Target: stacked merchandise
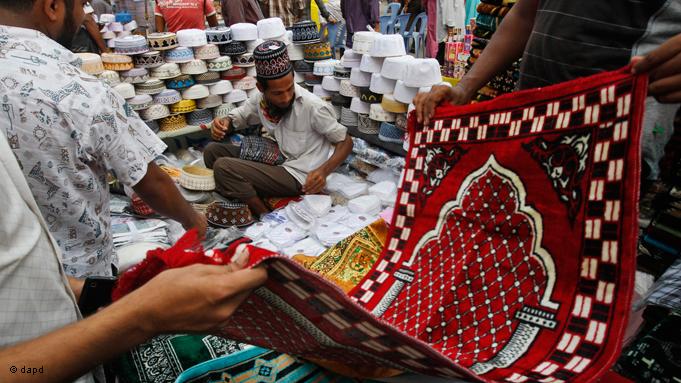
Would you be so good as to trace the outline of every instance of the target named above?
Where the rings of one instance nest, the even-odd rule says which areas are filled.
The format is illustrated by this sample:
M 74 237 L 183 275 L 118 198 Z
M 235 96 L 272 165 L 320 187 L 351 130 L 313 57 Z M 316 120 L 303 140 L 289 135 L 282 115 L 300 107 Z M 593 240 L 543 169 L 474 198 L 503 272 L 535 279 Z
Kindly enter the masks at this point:
M 358 32 L 353 37 L 354 49 L 350 52 L 353 62 L 359 60 L 360 64 L 351 69 L 350 78 L 350 85 L 357 88 L 359 95 L 353 97 L 348 113 L 350 118 L 357 120 L 356 126 L 359 132 L 370 135 L 377 135 L 381 141 L 406 145 L 405 134 L 408 106 L 419 91 L 429 91 L 432 86 L 441 83 L 440 67 L 436 59 L 416 59 L 406 54 L 403 39 L 398 35 L 383 35 L 372 32 Z
M 99 24 L 103 25 L 101 31 L 103 39 L 106 41 L 108 47 L 112 49 L 115 48 L 115 39 L 130 36 L 135 33 L 138 27 L 138 23 L 133 18 L 131 14 L 124 12 L 114 14 L 103 14 L 99 16 Z
M 292 34 L 293 44 L 288 47 L 289 58 L 293 63 L 295 82 L 304 86 L 310 91 L 324 100 L 330 103 L 334 94 L 338 94 L 340 87 L 334 76 L 334 71 L 340 62 L 334 58 L 330 43 L 322 41 L 317 25 L 312 21 L 302 21 L 294 24 L 292 28 Z M 338 96 L 335 101 L 338 103 Z
M 477 9 L 478 13 L 475 23 L 475 27 L 473 33 L 474 38 L 471 44 L 470 58 L 468 60 L 468 71 L 470 69 L 482 52 L 495 32 L 498 26 L 516 2 L 516 0 L 482 0 Z M 489 100 L 500 95 L 514 91 L 519 77 L 520 59 L 514 63 L 503 73 L 496 76 L 484 87 L 480 90 L 475 98 L 476 101 L 484 101 Z
M 245 235 L 254 241 L 254 245 L 292 257 L 298 254 L 304 254 L 310 256 L 318 256 L 344 239 L 382 217 L 389 213 L 388 207 L 394 203 L 397 191 L 396 176 L 386 180 L 376 179 L 376 183 L 333 172 L 327 180 L 327 190 L 332 195 L 306 195 L 300 201 L 289 203 L 286 207 L 264 216 L 261 222 L 256 223 L 245 230 Z M 342 204 L 333 204 L 335 194 L 341 196 Z
M 129 106 L 140 114 L 147 124 L 162 137 L 195 131 L 208 124 L 216 117 L 226 117 L 230 111 L 241 104 L 257 91 L 252 51 L 258 43 L 259 28 L 253 24 L 236 24 L 231 28 L 219 27 L 206 30 L 181 30 L 176 33 L 152 33 L 146 38 L 136 35 L 127 35 L 111 39 L 115 54 L 80 54 L 83 61 L 82 69 L 106 82 L 128 101 Z M 268 30 L 275 30 L 281 35 L 268 37 L 289 38 L 282 24 Z M 118 28 L 114 22 L 104 29 Z M 260 22 L 269 22 L 280 19 L 267 19 Z

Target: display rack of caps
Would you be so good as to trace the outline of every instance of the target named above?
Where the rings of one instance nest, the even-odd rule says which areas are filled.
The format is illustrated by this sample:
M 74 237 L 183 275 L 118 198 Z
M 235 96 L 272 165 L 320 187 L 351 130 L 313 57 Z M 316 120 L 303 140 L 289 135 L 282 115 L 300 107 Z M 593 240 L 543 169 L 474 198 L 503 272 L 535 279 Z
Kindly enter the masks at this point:
M 285 27 L 281 18 L 277 17 L 263 19 L 258 21 L 256 25 L 258 34 L 257 39 L 264 41 L 270 40 L 285 41 L 287 32 Z
M 194 48 L 194 58 L 202 60 L 209 60 L 216 59 L 220 57 L 220 53 L 218 45 L 213 44 L 209 44 Z
M 171 79 L 181 75 L 182 74 L 179 65 L 175 63 L 167 63 L 157 67 L 151 69 L 151 77 L 163 80 Z
M 196 29 L 184 29 L 176 32 L 177 37 L 177 41 L 180 46 L 185 47 L 192 48 L 204 46 L 208 44 L 207 36 L 204 30 Z
M 248 97 L 247 93 L 243 90 L 238 89 L 234 89 L 234 90 L 227 94 L 223 96 L 223 103 L 237 104 L 247 100 L 249 98 Z
M 121 72 L 120 75 L 121 81 L 126 83 L 137 84 L 143 83 L 149 80 L 150 78 L 148 70 L 144 68 L 134 68 L 127 71 Z
M 235 109 L 237 107 L 233 104 L 231 103 L 224 103 L 214 109 L 214 118 L 221 118 L 228 117 L 229 113 Z
M 139 84 L 135 86 L 137 94 L 142 94 L 155 95 L 167 90 L 164 82 L 158 79 L 151 79 Z
M 258 39 L 258 29 L 256 25 L 251 23 L 238 23 L 230 26 L 232 35 L 232 40 L 239 42 L 254 41 Z
M 181 46 L 165 52 L 165 61 L 169 63 L 185 63 L 194 60 L 194 54 L 192 49 L 187 47 Z
M 187 127 L 186 118 L 184 114 L 174 114 L 167 117 L 163 118 L 159 120 L 160 130 L 162 132 L 170 132 L 179 130 Z
M 332 52 L 331 47 L 329 42 L 321 42 L 317 43 L 309 44 L 304 45 L 304 60 L 313 62 L 316 61 L 332 59 Z
M 236 66 L 243 67 L 251 67 L 255 66 L 255 62 L 252 53 L 246 53 L 244 54 L 232 57 L 232 64 Z
M 192 75 L 196 75 L 208 72 L 206 63 L 202 60 L 195 59 L 190 61 L 180 64 L 182 74 Z
M 237 40 L 233 40 L 233 41 L 219 46 L 220 52 L 223 56 L 231 56 L 229 57 L 241 55 L 247 53 L 247 48 L 245 43 Z
M 229 43 L 232 39 L 232 35 L 231 28 L 227 27 L 213 27 L 209 28 L 205 31 L 207 39 L 210 44 L 220 45 Z
M 116 54 L 133 55 L 142 54 L 149 51 L 149 47 L 146 38 L 142 36 L 136 35 L 129 35 L 131 36 L 118 37 L 114 39 L 114 49 Z
M 150 33 L 147 37 L 150 49 L 161 51 L 170 50 L 178 47 L 177 37 L 175 33 L 169 32 L 162 32 L 158 33 Z
M 221 77 L 219 73 L 217 72 L 207 72 L 194 76 L 197 84 L 208 85 L 210 85 L 220 81 Z
M 307 44 L 316 43 L 320 42 L 320 34 L 316 23 L 310 20 L 306 20 L 295 23 L 292 28 L 293 36 L 293 43 L 297 45 L 302 45 Z
M 91 75 L 98 75 L 102 74 L 105 70 L 104 65 L 100 56 L 96 54 L 90 53 L 77 53 L 76 56 L 82 61 L 80 66 L 81 70 Z
M 208 124 L 213 120 L 213 111 L 210 109 L 198 109 L 186 115 L 188 125 L 198 126 Z
M 204 98 L 210 95 L 208 87 L 204 85 L 197 84 L 190 87 L 182 91 L 182 96 L 184 100 L 196 100 Z
M 232 81 L 241 79 L 242 78 L 246 77 L 246 71 L 244 68 L 238 67 L 232 67 L 232 68 L 226 71 L 221 72 L 221 78 L 224 80 Z
M 100 74 L 99 73 L 98 78 L 110 86 L 113 87 L 121 83 L 119 74 L 117 72 L 109 70 L 105 70 Z
M 113 54 L 109 53 L 102 53 L 101 58 L 103 65 L 106 70 L 119 71 L 126 71 L 134 68 L 133 61 L 131 57 L 126 55 Z
M 214 95 L 212 94 L 204 98 L 198 100 L 197 105 L 198 109 L 211 109 L 217 107 L 222 104 L 222 96 L 218 95 Z
M 221 96 L 230 93 L 233 89 L 232 83 L 230 81 L 224 80 L 220 80 L 215 83 L 209 86 L 209 91 L 211 95 L 219 95 Z
M 167 89 L 154 96 L 154 104 L 171 105 L 179 102 L 182 100 L 181 95 L 177 90 L 171 89 Z
M 233 65 L 230 56 L 222 56 L 212 60 L 208 60 L 207 63 L 208 71 L 217 72 L 222 72 L 231 69 Z
M 362 31 L 356 32 L 353 36 L 353 53 L 364 55 L 369 54 L 372 48 L 377 37 L 381 35 L 381 34 L 377 32 Z M 395 36 L 400 36 L 399 34 Z
M 195 79 L 191 75 L 181 74 L 167 80 L 166 83 L 167 88 L 171 89 L 182 90 L 190 87 L 195 85 L 196 83 Z
M 158 67 L 164 64 L 165 61 L 160 51 L 149 51 L 149 52 L 142 54 L 134 56 L 133 59 L 136 67 L 145 68 L 150 69 Z
M 130 17 L 118 17 L 118 15 L 108 14 L 102 14 L 99 18 L 99 23 L 104 25 L 100 31 L 102 37 L 105 41 L 108 48 L 121 49 L 124 47 L 116 47 L 115 39 L 121 38 L 132 35 L 138 27 L 137 22 Z M 126 13 L 122 13 L 122 15 L 130 15 Z
M 113 87 L 113 90 L 119 94 L 122 97 L 127 100 L 131 99 L 132 98 L 136 96 L 135 90 L 133 85 L 128 83 L 121 83 Z
M 182 114 L 189 113 L 196 110 L 196 101 L 194 100 L 184 99 L 170 106 L 171 112 L 174 114 Z
M 146 109 L 141 112 L 141 117 L 145 120 L 158 120 L 170 116 L 170 110 L 167 105 L 157 104 L 152 104 Z

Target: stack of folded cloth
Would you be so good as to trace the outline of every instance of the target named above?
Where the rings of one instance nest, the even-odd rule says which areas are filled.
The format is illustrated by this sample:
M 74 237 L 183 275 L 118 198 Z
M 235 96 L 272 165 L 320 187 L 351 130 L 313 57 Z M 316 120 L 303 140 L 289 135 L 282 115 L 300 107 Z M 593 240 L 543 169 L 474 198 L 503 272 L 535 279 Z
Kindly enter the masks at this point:
M 474 37 L 471 47 L 471 53 L 467 64 L 467 72 L 479 57 L 505 16 L 506 16 L 517 0 L 482 0 L 477 8 L 478 15 L 476 19 L 476 29 L 473 31 Z M 519 65 L 520 61 L 517 61 L 505 71 L 496 76 L 484 87 L 479 91 L 475 98 L 475 101 L 484 101 L 489 100 L 502 94 L 509 93 L 514 91 L 519 77 Z

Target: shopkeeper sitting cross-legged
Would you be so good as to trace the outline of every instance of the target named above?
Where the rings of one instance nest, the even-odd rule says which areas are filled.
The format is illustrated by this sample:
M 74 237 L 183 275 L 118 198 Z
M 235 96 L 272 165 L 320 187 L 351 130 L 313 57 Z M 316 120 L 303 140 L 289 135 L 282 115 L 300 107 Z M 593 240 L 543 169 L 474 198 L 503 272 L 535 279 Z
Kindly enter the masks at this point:
M 351 154 L 353 144 L 345 127 L 338 123 L 333 108 L 316 96 L 294 83 L 292 68 L 285 44 L 277 41 L 267 41 L 257 46 L 253 54 L 257 72 L 257 86 L 261 93 L 251 98 L 242 106 L 232 111 L 227 118 L 214 120 L 211 132 L 214 140 L 220 141 L 236 130 L 244 129 L 261 123 L 270 136 L 274 138 L 283 157 L 283 162 L 279 165 L 255 156 L 256 161 L 248 160 L 249 156 L 244 156 L 243 147 L 225 143 L 212 143 L 204 151 L 205 164 L 214 170 L 217 191 L 226 198 L 237 199 L 246 203 L 256 216 L 270 212 L 261 199 L 267 197 L 287 197 L 319 193 L 325 186 L 327 176 Z M 262 147 L 267 148 L 267 140 Z

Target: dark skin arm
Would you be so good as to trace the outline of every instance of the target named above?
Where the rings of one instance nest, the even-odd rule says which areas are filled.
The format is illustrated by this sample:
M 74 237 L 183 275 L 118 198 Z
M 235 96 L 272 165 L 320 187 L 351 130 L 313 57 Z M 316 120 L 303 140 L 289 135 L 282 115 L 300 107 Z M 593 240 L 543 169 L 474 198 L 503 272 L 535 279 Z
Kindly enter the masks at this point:
M 104 40 L 103 39 L 98 26 L 91 14 L 86 14 L 83 23 L 88 33 L 96 43 L 101 53 L 106 53 L 110 52 Z
M 155 21 L 156 31 L 159 32 L 164 32 L 165 30 L 165 22 L 163 17 L 156 15 L 155 17 Z
M 218 26 L 218 21 L 217 14 L 212 14 L 214 15 L 208 16 L 206 17 L 209 26 L 211 27 L 215 27 Z
M 350 136 L 346 135 L 345 139 L 335 145 L 335 149 L 333 154 L 323 165 L 309 173 L 307 177 L 306 182 L 302 189 L 305 194 L 316 194 L 322 191 L 326 184 L 326 178 L 339 166 L 340 166 L 352 151 L 353 147 L 353 142 Z
M 435 108 L 442 102 L 449 102 L 455 105 L 460 105 L 468 103 L 478 90 L 486 84 L 498 73 L 506 68 L 521 57 L 532 31 L 535 17 L 538 7 L 539 0 L 519 0 L 504 19 L 483 52 L 470 70 L 455 87 L 436 86 L 428 93 L 419 93 L 414 100 L 418 122 L 427 125 L 434 113 Z
M 658 102 L 665 103 L 677 103 L 681 102 L 681 33 L 668 40 L 657 48 L 644 57 L 636 57 L 632 59 L 633 69 L 633 73 L 649 73 L 649 95 L 655 97 Z
M 139 196 L 144 201 L 154 210 L 160 214 L 181 223 L 185 229 L 196 228 L 202 238 L 205 233 L 207 225 L 205 216 L 195 211 L 186 200 L 185 201 L 170 177 L 158 167 L 155 163 L 151 162 L 148 166 L 147 172 L 144 178 L 135 185 L 133 189 Z

